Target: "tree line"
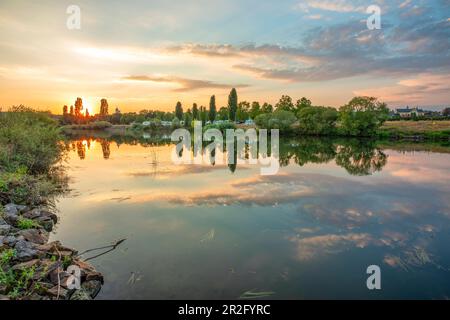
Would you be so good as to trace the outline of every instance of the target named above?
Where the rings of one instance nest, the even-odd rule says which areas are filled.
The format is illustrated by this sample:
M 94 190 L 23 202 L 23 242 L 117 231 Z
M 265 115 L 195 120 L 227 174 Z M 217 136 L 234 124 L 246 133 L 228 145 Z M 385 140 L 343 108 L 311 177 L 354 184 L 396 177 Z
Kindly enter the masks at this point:
M 387 105 L 373 97 L 355 97 L 338 109 L 331 107 L 313 105 L 310 99 L 303 97 L 295 102 L 290 96 L 284 94 L 274 106 L 266 102 L 262 104 L 256 102 L 239 101 L 237 92 L 234 87 L 229 93 L 227 106 L 217 108 L 215 95 L 210 96 L 209 108 L 199 106 L 195 103 L 185 111 L 181 102 L 177 102 L 173 112 L 169 112 L 150 110 L 143 110 L 136 112 L 122 113 L 118 108 L 110 115 L 107 99 L 101 99 L 100 113 L 95 115 L 89 115 L 87 110 L 83 115 L 83 107 L 81 98 L 76 98 L 75 107 L 64 106 L 62 122 L 66 124 L 81 124 L 94 121 L 107 121 L 113 124 L 123 124 L 142 123 L 146 121 L 169 121 L 178 125 L 182 123 L 186 126 L 191 126 L 192 121 L 197 120 L 205 123 L 219 121 L 228 121 L 240 123 L 252 119 L 259 128 L 274 129 L 311 135 L 334 135 L 367 136 L 375 134 L 378 128 L 387 120 L 389 112 Z

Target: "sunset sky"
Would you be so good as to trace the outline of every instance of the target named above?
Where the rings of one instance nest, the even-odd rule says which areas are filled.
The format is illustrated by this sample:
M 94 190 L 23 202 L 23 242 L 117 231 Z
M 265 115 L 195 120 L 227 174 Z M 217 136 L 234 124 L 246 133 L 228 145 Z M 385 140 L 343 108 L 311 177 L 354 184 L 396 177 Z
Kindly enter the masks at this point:
M 71 105 L 79 95 L 92 113 L 98 111 L 101 98 L 108 98 L 110 108 L 118 107 L 123 111 L 138 111 L 142 109 L 156 109 L 173 110 L 177 101 L 181 101 L 186 110 L 194 102 L 207 107 L 210 95 L 215 94 L 218 106 L 224 106 L 231 88 L 236 87 L 241 100 L 275 103 L 283 93 L 297 99 L 305 95 L 316 105 L 340 106 L 356 95 L 374 95 L 387 102 L 390 107 L 409 105 L 441 107 L 450 105 L 450 0 L 303 0 L 276 1 L 246 0 L 140 0 L 117 1 L 109 0 L 36 1 L 0 0 L 0 107 L 23 104 L 60 113 L 64 104 Z M 368 30 L 366 8 L 373 4 L 380 5 L 382 12 L 382 30 Z M 81 30 L 70 30 L 66 27 L 67 7 L 73 4 L 81 7 Z

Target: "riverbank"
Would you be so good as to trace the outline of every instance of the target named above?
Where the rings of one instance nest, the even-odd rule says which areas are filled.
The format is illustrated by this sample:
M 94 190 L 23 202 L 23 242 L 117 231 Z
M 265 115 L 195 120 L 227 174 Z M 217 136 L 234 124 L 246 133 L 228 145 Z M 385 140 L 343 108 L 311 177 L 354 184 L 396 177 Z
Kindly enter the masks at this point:
M 54 198 L 67 190 L 67 177 L 62 165 L 66 152 L 58 126 L 47 114 L 23 107 L 15 107 L 8 111 L 0 113 L 0 299 L 26 300 L 61 299 L 87 300 L 95 298 L 103 283 L 103 276 L 90 265 L 82 261 L 78 256 L 76 250 L 64 247 L 60 242 L 49 242 L 49 236 L 58 220 L 54 210 Z M 70 266 L 80 271 L 79 278 L 81 284 L 71 288 L 69 278 L 73 279 L 67 270 Z
M 419 121 L 387 121 L 377 131 L 376 137 L 397 140 L 409 140 L 420 141 L 425 140 L 429 141 L 446 140 L 450 140 L 450 120 L 441 120 L 439 121 L 425 120 Z M 130 125 L 113 125 L 105 127 L 98 127 L 85 125 L 62 126 L 63 133 L 70 136 L 91 135 L 108 137 L 115 136 L 136 136 L 140 134 L 147 133 L 154 135 L 162 134 L 166 135 L 170 135 L 170 131 L 166 128 L 157 129 L 153 129 L 149 131 L 140 130 L 136 130 Z M 284 132 L 284 135 L 295 136 L 309 136 L 302 133 L 296 133 L 298 130 L 298 124 L 294 124 L 289 132 Z M 257 125 L 240 124 L 236 124 L 236 128 L 245 130 L 250 129 L 257 129 Z M 329 136 L 333 137 L 345 137 L 346 135 L 336 133 Z M 318 136 L 314 134 L 310 136 Z M 283 130 L 280 131 L 283 135 Z
M 101 289 L 103 282 L 103 275 L 98 273 L 93 266 L 83 261 L 77 256 L 78 252 L 74 249 L 65 247 L 58 241 L 49 243 L 49 234 L 53 229 L 58 220 L 57 216 L 46 207 L 32 208 L 22 205 L 8 204 L 1 208 L 0 227 L 0 300 L 20 299 L 25 300 L 90 300 L 95 298 Z M 79 278 L 74 277 L 67 271 L 69 267 L 75 267 L 79 268 Z

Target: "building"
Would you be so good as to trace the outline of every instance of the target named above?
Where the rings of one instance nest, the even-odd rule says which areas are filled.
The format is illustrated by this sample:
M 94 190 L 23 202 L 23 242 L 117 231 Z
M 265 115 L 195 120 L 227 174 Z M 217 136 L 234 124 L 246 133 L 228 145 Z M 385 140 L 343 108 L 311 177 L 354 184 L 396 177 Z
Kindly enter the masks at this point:
M 410 118 L 414 116 L 418 117 L 421 116 L 423 116 L 427 113 L 424 110 L 417 107 L 413 108 L 409 108 L 409 106 L 408 106 L 405 108 L 396 109 L 396 114 L 400 116 L 402 118 Z

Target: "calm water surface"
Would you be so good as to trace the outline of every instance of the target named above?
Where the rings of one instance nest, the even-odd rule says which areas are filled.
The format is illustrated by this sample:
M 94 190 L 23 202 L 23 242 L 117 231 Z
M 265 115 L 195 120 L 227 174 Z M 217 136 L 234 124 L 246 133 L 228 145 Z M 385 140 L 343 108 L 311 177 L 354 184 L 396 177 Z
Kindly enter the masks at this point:
M 281 158 L 282 167 L 276 176 L 260 176 L 258 167 L 249 166 L 173 165 L 170 156 L 173 146 L 166 144 L 154 145 L 140 141 L 120 141 L 86 138 L 68 142 L 68 173 L 71 178 L 71 193 L 58 201 L 61 219 L 51 238 L 81 251 L 105 245 L 123 238 L 128 239 L 116 249 L 91 261 L 105 276 L 105 284 L 100 294 L 99 299 L 237 299 L 245 290 L 272 291 L 275 299 L 350 298 L 428 298 L 443 299 L 450 296 L 450 148 L 440 148 L 436 151 L 418 151 L 422 147 L 385 146 L 360 141 L 302 140 L 282 141 Z M 369 291 L 366 286 L 366 268 L 374 263 L 382 269 L 382 291 Z

